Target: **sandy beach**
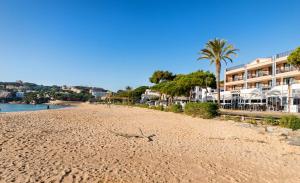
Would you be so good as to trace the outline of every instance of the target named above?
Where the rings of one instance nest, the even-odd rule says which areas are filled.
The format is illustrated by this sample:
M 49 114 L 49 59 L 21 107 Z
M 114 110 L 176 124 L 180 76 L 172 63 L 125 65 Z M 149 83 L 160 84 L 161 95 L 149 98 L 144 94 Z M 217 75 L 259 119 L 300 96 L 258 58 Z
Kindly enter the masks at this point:
M 0 182 L 129 182 L 273 182 L 300 182 L 300 147 L 288 145 L 277 136 L 264 133 L 230 121 L 206 120 L 183 115 L 133 107 L 95 105 L 83 104 L 73 108 L 43 111 L 25 112 L 0 114 Z M 147 138 L 142 138 L 140 129 L 145 137 L 154 134 L 151 141 Z

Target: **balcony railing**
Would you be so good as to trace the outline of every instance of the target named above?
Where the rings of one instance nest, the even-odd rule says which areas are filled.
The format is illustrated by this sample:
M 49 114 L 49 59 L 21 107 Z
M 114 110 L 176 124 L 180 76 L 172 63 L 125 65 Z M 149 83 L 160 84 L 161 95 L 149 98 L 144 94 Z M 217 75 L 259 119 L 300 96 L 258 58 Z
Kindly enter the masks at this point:
M 226 71 L 234 70 L 240 68 L 242 68 L 246 65 L 244 64 L 239 64 L 241 65 L 234 66 L 226 69 Z
M 278 74 L 288 72 L 294 71 L 298 70 L 294 67 L 289 67 L 282 69 L 278 69 L 276 70 L 276 74 Z
M 293 81 L 289 81 L 290 86 L 292 84 L 300 84 L 300 80 L 291 80 Z M 288 83 L 286 82 L 276 82 L 276 86 L 284 85 L 288 85 Z
M 243 80 L 243 77 L 236 77 L 238 78 L 233 78 L 233 81 L 239 81 Z
M 242 78 L 244 77 L 238 77 L 231 79 L 225 81 L 228 82 L 241 81 L 245 80 Z
M 249 79 L 254 78 L 256 78 L 264 76 L 269 76 L 272 74 L 268 73 L 261 73 L 257 74 L 248 74 L 247 78 Z
M 289 55 L 293 50 L 291 50 L 289 51 L 284 52 L 277 54 L 276 53 L 276 58 L 279 58 L 284 57 Z

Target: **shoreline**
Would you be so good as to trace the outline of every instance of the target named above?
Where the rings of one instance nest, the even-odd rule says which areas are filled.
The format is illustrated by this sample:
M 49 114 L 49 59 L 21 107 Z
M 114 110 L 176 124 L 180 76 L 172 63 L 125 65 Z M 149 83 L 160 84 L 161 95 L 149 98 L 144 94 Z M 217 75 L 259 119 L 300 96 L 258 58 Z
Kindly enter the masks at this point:
M 50 108 L 49 109 L 45 108 L 33 109 L 35 108 L 30 109 L 18 110 L 5 111 L 3 112 L 0 107 L 0 113 L 10 113 L 27 112 L 43 111 L 52 110 L 56 110 L 70 108 L 78 106 L 76 105 L 69 105 L 61 103 L 60 105 L 60 103 L 54 104 L 50 103 L 36 104 L 29 104 L 13 103 L 3 103 L 3 105 L 23 105 L 21 106 L 25 105 L 36 106 L 36 105 L 41 106 L 46 106 L 44 107 L 50 106 Z M 53 108 L 53 107 L 57 106 L 58 106 L 57 108 Z M 51 107 L 52 106 L 52 109 Z

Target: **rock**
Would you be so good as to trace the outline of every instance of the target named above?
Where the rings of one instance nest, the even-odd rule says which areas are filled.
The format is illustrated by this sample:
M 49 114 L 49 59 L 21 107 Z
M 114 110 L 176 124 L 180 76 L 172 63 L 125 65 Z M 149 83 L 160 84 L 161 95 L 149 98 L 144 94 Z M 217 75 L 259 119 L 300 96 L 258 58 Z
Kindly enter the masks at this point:
M 255 125 L 247 123 L 244 123 L 240 124 L 240 126 L 248 128 L 250 128 L 254 126 Z
M 293 135 L 295 136 L 299 136 L 300 138 L 300 129 L 293 131 Z
M 292 131 L 292 129 L 285 128 L 281 128 L 280 131 L 280 135 L 283 136 L 289 136 L 289 135 Z
M 291 137 L 288 141 L 288 143 L 289 145 L 300 146 L 300 137 Z
M 274 132 L 275 128 L 276 127 L 268 126 L 265 128 L 265 131 L 270 133 Z

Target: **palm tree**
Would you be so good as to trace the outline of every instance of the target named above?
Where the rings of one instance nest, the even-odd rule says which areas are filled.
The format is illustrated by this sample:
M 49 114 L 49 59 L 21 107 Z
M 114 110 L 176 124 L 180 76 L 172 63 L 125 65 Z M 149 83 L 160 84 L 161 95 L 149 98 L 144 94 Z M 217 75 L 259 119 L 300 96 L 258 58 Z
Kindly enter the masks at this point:
M 201 50 L 199 54 L 202 55 L 197 59 L 200 60 L 205 59 L 210 60 L 211 65 L 212 64 L 214 63 L 216 67 L 216 71 L 217 91 L 217 102 L 220 107 L 220 75 L 221 65 L 221 61 L 224 61 L 227 66 L 227 61 L 233 62 L 232 61 L 232 56 L 237 56 L 237 53 L 238 49 L 235 49 L 233 45 L 229 44 L 226 40 L 216 38 L 213 40 L 211 40 L 206 43 L 205 48 Z

